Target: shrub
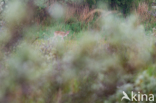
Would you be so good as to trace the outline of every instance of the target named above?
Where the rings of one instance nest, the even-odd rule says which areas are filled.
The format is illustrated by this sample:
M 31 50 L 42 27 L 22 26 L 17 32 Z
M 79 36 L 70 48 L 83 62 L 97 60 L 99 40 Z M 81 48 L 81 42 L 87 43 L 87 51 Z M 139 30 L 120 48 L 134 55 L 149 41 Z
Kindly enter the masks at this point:
M 153 88 L 156 86 L 154 77 L 155 77 L 154 71 L 156 60 L 156 48 L 153 36 L 146 36 L 144 28 L 142 25 L 138 25 L 137 20 L 138 20 L 135 16 L 131 16 L 126 20 L 121 19 L 116 16 L 110 15 L 106 17 L 102 17 L 100 28 L 103 29 L 99 32 L 93 33 L 91 31 L 81 32 L 81 36 L 77 41 L 69 43 L 68 41 L 60 41 L 51 39 L 42 43 L 37 43 L 32 45 L 32 43 L 27 37 L 19 41 L 14 48 L 7 52 L 2 47 L 8 42 L 4 42 L 4 40 L 8 41 L 12 39 L 8 38 L 13 35 L 12 30 L 12 26 L 7 26 L 4 32 L 0 36 L 0 57 L 0 102 L 3 103 L 26 103 L 24 102 L 33 103 L 55 103 L 53 102 L 62 103 L 110 103 L 121 102 L 122 92 L 125 90 L 130 91 L 132 90 L 137 91 L 156 94 L 156 92 Z M 14 26 L 18 20 L 15 18 L 7 17 L 11 21 Z M 21 27 L 21 30 L 29 31 L 26 26 Z M 29 34 L 31 32 L 25 32 L 24 36 Z M 106 42 L 104 42 L 104 38 L 108 38 Z M 18 10 L 18 6 L 14 8 Z M 20 13 L 19 15 L 15 15 L 21 17 Z M 19 22 L 23 20 L 22 17 Z M 18 5 L 17 0 L 15 3 Z

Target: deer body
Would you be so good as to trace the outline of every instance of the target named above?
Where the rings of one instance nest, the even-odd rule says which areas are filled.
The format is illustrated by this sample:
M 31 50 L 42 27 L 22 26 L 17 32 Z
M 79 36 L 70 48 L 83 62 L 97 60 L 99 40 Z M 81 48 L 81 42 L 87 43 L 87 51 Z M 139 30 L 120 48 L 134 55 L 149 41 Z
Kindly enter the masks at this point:
M 65 32 L 59 31 L 55 31 L 54 34 L 54 38 L 56 38 L 58 36 L 62 38 L 64 41 L 64 37 L 68 35 L 70 31 Z

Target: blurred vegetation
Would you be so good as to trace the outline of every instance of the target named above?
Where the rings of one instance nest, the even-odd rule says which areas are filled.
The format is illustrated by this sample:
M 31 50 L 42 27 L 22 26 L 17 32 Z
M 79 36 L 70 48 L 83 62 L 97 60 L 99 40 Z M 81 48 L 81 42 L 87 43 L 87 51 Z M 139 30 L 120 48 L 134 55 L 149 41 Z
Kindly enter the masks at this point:
M 83 0 L 78 2 L 69 0 L 15 0 L 9 1 L 5 0 L 5 4 L 3 0 L 2 0 L 1 5 L 0 40 L 0 103 L 120 103 L 123 95 L 122 90 L 129 94 L 132 90 L 137 93 L 139 92 L 143 94 L 152 94 L 156 95 L 156 90 L 154 89 L 156 86 L 156 63 L 156 57 L 155 32 L 149 30 L 154 30 L 155 23 L 152 9 L 150 9 L 151 1 L 144 0 L 109 0 L 105 1 L 95 0 Z M 64 41 L 59 39 L 59 37 L 53 40 L 54 32 L 57 31 L 70 31 L 70 34 L 66 37 Z M 106 1 L 111 6 L 107 8 L 106 4 L 101 3 Z M 130 103 L 130 101 L 123 100 L 122 103 Z M 134 10 L 130 10 L 132 6 Z M 130 11 L 135 13 L 130 14 Z M 134 6 L 135 2 L 137 6 Z

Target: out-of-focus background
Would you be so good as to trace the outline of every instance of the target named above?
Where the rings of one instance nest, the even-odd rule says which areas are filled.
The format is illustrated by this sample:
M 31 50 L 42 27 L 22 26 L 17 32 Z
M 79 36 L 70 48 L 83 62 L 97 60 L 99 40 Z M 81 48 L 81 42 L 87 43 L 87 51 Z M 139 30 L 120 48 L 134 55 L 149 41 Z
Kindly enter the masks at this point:
M 151 94 L 156 95 L 156 33 L 156 2 L 152 0 L 0 0 L 0 103 L 120 103 L 123 96 L 122 92 L 125 91 L 130 98 L 131 96 L 131 92 L 150 95 Z M 59 35 L 65 35 L 69 31 L 71 31 L 62 40 Z M 122 103 L 131 103 L 127 100 L 123 100 Z M 146 103 L 146 97 L 143 97 L 144 101 L 141 103 Z M 137 103 L 139 101 L 132 101 Z M 154 101 L 150 103 L 155 103 Z

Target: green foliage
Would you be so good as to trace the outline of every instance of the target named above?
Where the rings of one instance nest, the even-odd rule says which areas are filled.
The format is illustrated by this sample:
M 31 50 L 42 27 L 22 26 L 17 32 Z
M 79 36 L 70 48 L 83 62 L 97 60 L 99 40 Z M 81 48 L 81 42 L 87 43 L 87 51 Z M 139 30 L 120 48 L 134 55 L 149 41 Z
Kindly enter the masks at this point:
M 112 9 L 116 8 L 114 9 L 119 8 L 124 14 L 128 14 L 131 10 L 135 4 L 135 2 L 138 0 L 105 0 L 105 2 L 109 4 Z
M 10 18 L 10 14 L 6 15 L 6 20 L 11 20 L 11 27 L 8 21 L 8 24 L 1 33 L 0 38 L 0 99 L 0 103 L 117 103 L 121 102 L 122 94 L 122 90 L 129 94 L 132 91 L 150 94 L 156 94 L 155 86 L 156 86 L 155 74 L 156 52 L 155 39 L 152 35 L 146 36 L 144 26 L 136 24 L 138 19 L 134 16 L 129 16 L 126 20 L 117 16 L 111 15 L 103 18 L 103 15 L 99 24 L 101 28 L 99 32 L 93 32 L 93 30 L 87 31 L 82 30 L 85 24 L 77 22 L 76 23 L 70 22 L 66 24 L 61 22 L 52 23 L 50 27 L 45 26 L 41 27 L 44 30 L 37 31 L 39 36 L 46 35 L 53 36 L 53 32 L 59 30 L 64 31 L 71 30 L 71 35 L 73 35 L 74 31 L 78 32 L 77 40 L 69 40 L 61 41 L 53 39 L 43 39 L 43 42 L 39 40 L 33 43 L 29 39 L 35 34 L 34 29 L 39 27 L 36 25 L 29 25 L 29 27 L 25 24 L 22 28 L 24 33 L 23 39 L 20 39 L 14 48 L 7 52 L 5 50 L 4 46 L 14 34 L 13 28 L 18 25 L 16 17 L 20 18 L 19 22 L 23 20 L 25 15 L 24 11 L 24 16 L 19 14 Z M 18 2 L 14 7 L 12 11 L 16 11 L 20 7 Z M 123 103 L 127 103 L 129 101 L 123 101 Z M 21 11 L 27 10 L 25 8 Z
M 82 0 L 83 5 L 84 4 L 88 4 L 90 8 L 94 7 L 99 3 L 97 2 L 102 2 L 107 4 L 112 8 L 110 9 L 115 9 L 119 8 L 119 10 L 121 10 L 124 14 L 128 14 L 131 10 L 132 8 L 138 4 L 138 2 L 142 1 L 144 0 Z
M 40 38 L 49 38 L 50 36 L 54 36 L 54 32 L 57 31 L 70 31 L 70 34 L 67 36 L 70 37 L 72 39 L 77 39 L 73 36 L 78 36 L 80 32 L 82 32 L 86 30 L 88 26 L 86 23 L 75 21 L 77 22 L 71 22 L 64 24 L 66 23 L 58 22 L 53 22 L 50 27 L 40 27 L 40 29 L 36 34 L 35 32 L 36 36 L 38 36 Z
M 83 34 L 77 42 L 77 43 L 72 46 L 63 41 L 58 41 L 50 39 L 48 43 L 44 42 L 39 45 L 34 45 L 30 46 L 29 43 L 23 42 L 16 48 L 14 52 L 10 53 L 10 56 L 6 56 L 6 61 L 2 67 L 6 67 L 8 69 L 2 68 L 0 69 L 2 70 L 0 78 L 2 84 L 0 90 L 1 95 L 1 102 L 5 102 L 7 97 L 11 96 L 13 98 L 8 100 L 9 101 L 17 103 L 24 102 L 31 102 L 33 103 L 38 102 L 43 103 L 47 102 L 54 103 L 52 102 L 73 103 L 86 103 L 91 102 L 95 103 L 108 102 L 120 102 L 121 100 L 123 90 L 128 93 L 130 90 L 136 91 L 140 90 L 144 93 L 156 93 L 152 88 L 156 87 L 153 77 L 150 72 L 143 72 L 146 67 L 150 67 L 153 59 L 151 50 L 152 46 L 147 40 L 145 36 L 143 27 L 135 24 L 136 20 L 134 16 L 129 17 L 128 23 L 114 16 L 110 16 L 103 18 L 102 25 L 104 31 L 98 32 L 95 36 L 88 32 L 81 32 Z M 104 35 L 108 40 L 107 45 L 99 42 L 104 40 L 100 35 Z M 148 81 L 149 86 L 145 86 Z M 57 27 L 59 31 L 59 26 Z M 64 28 L 65 30 L 68 26 Z M 4 95 L 7 93 L 8 95 Z
M 149 4 L 150 6 L 151 4 L 153 1 L 154 0 L 83 0 L 83 2 L 89 4 L 90 7 L 94 6 L 98 4 L 98 2 L 102 2 L 108 4 L 111 9 L 118 9 L 122 11 L 123 13 L 127 15 L 129 12 L 130 14 L 130 11 L 134 9 L 138 6 L 139 2 L 145 2 Z

